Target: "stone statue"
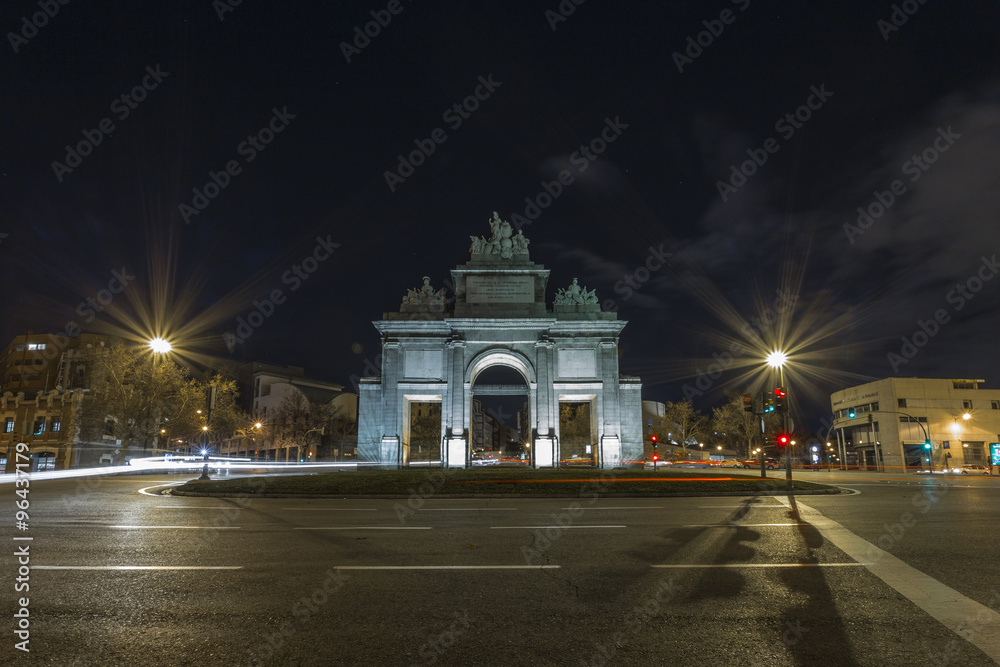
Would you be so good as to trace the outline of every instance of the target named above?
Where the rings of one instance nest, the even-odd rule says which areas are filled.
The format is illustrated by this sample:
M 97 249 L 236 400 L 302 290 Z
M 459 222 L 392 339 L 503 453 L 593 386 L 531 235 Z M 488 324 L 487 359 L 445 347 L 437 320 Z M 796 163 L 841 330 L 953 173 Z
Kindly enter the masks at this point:
M 505 259 L 510 259 L 515 255 L 528 255 L 528 240 L 519 230 L 515 237 L 512 227 L 509 222 L 501 220 L 498 213 L 494 211 L 492 218 L 489 222 L 492 236 L 488 239 L 480 237 L 471 237 L 470 254 L 475 255 L 498 255 Z
M 560 288 L 556 294 L 554 300 L 554 305 L 594 305 L 599 303 L 596 294 L 596 290 L 588 290 L 584 287 L 579 286 L 577 278 L 574 278 L 570 286 L 564 289 Z
M 407 290 L 407 294 L 402 298 L 402 305 L 410 305 L 443 304 L 446 302 L 445 289 L 436 290 L 431 286 L 429 276 L 423 276 L 423 284 L 420 288 Z
M 523 234 L 521 230 L 518 230 L 517 235 L 513 237 L 514 254 L 528 254 L 528 245 L 529 241 Z

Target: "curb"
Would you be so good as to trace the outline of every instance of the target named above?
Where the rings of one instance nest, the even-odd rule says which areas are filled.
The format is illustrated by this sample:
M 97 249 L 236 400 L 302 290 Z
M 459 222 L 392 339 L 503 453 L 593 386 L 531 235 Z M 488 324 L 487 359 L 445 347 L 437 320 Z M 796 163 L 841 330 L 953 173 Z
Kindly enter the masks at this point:
M 167 493 L 159 495 L 173 495 L 191 497 L 237 498 L 242 499 L 265 498 L 337 499 L 410 499 L 414 494 L 359 494 L 355 495 L 331 494 L 290 494 L 268 493 L 258 494 L 238 493 L 202 493 L 170 489 Z M 786 491 L 773 491 L 759 492 L 685 492 L 654 494 L 644 493 L 601 493 L 600 498 L 659 498 L 682 497 L 740 497 L 785 496 L 790 494 Z M 436 494 L 423 499 L 472 499 L 477 498 L 500 499 L 530 499 L 577 498 L 578 496 L 563 494 Z M 794 490 L 791 495 L 848 495 L 852 492 L 838 488 L 826 490 Z

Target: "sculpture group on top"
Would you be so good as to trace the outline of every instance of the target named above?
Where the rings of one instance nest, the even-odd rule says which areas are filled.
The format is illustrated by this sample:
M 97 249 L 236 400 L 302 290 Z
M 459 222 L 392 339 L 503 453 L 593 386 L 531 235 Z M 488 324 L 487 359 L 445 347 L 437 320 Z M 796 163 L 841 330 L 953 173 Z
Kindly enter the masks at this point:
M 509 222 L 500 220 L 498 214 L 494 211 L 492 220 L 490 220 L 491 236 L 488 240 L 482 237 L 471 236 L 470 253 L 474 255 L 498 255 L 505 259 L 509 259 L 516 255 L 524 255 L 527 260 L 529 241 L 519 229 L 515 236 Z
M 435 290 L 430 286 L 430 278 L 424 275 L 422 287 L 415 289 L 409 289 L 402 300 L 402 305 L 421 304 L 432 304 L 437 305 L 446 303 L 445 289 Z
M 554 298 L 554 305 L 591 305 L 599 303 L 595 290 L 588 290 L 584 287 L 579 287 L 577 278 L 574 278 L 571 285 L 564 289 L 560 287 Z

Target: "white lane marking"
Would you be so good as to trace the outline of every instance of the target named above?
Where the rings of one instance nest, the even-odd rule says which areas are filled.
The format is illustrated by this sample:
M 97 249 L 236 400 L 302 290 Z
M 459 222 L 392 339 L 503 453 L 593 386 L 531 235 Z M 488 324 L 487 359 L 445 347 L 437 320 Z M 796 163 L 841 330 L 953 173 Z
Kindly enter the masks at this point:
M 740 523 L 734 522 L 730 524 L 686 524 L 682 527 L 727 527 L 755 527 L 778 526 L 789 526 L 810 525 L 806 523 Z
M 194 526 L 172 525 L 106 525 L 107 528 L 124 529 L 212 529 L 216 530 L 233 529 L 239 529 L 241 526 Z
M 504 570 L 532 569 L 536 570 L 541 569 L 557 569 L 561 567 L 560 565 L 497 565 L 475 566 L 449 565 L 442 566 L 334 566 L 334 569 L 347 570 L 495 570 L 499 569 Z
M 862 561 L 869 571 L 951 630 L 977 647 L 995 661 L 1000 662 L 1000 613 L 967 597 L 851 532 L 842 525 L 809 506 L 796 501 L 799 515 L 813 525 L 823 537 L 855 560 Z M 791 504 L 786 497 L 779 496 L 775 499 L 791 509 Z M 969 632 L 972 626 L 979 628 L 978 632 Z
M 563 510 L 628 510 L 651 509 L 662 509 L 662 506 L 636 506 L 626 507 L 622 506 L 622 507 L 565 507 L 559 508 Z
M 137 492 L 141 494 L 149 496 L 162 497 L 162 495 L 158 493 L 149 493 L 147 489 L 159 488 L 165 486 L 174 486 L 184 484 L 187 480 L 184 481 L 167 483 L 168 484 L 161 484 L 145 487 Z
M 165 506 L 154 506 L 154 508 L 159 509 L 228 509 L 228 505 L 198 506 L 167 505 Z
M 517 511 L 517 508 L 425 508 L 419 511 Z
M 836 562 L 834 563 L 738 563 L 716 564 L 668 564 L 652 565 L 653 568 L 674 568 L 678 569 L 691 568 L 773 568 L 808 567 L 846 567 L 863 566 L 867 564 L 863 563 L 855 562 L 846 563 Z
M 782 508 L 783 506 L 779 504 L 764 504 L 756 503 L 742 504 L 735 505 L 702 505 L 697 508 L 730 508 L 730 509 L 747 507 L 750 508 Z
M 116 571 L 139 570 L 228 570 L 243 569 L 243 566 L 47 566 L 43 565 L 41 566 L 32 566 L 31 569 L 36 570 L 105 570 Z
M 325 508 L 303 507 L 284 507 L 280 510 L 309 511 L 377 511 L 377 508 Z
M 294 530 L 429 530 L 433 527 L 427 526 L 420 526 L 414 527 L 410 526 L 400 527 L 374 526 L 338 526 L 336 527 L 295 527 Z
M 626 528 L 626 525 L 567 525 L 563 526 L 555 525 L 547 525 L 545 526 L 491 526 L 490 529 L 547 529 L 551 528 L 560 529 L 587 529 L 591 528 L 602 529 L 613 529 Z

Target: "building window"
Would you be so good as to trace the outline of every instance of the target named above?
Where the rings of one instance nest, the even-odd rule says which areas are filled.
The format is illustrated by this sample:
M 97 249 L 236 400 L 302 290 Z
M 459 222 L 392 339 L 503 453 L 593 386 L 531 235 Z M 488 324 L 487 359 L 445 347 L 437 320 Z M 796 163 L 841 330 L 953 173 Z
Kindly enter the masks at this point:
M 15 422 L 14 418 L 6 418 L 4 426 L 4 433 L 10 433 L 14 432 Z
M 983 442 L 963 442 L 963 453 L 966 463 L 971 463 L 980 464 L 985 463 L 985 458 L 984 453 Z
M 44 432 L 45 428 L 46 419 L 44 417 L 36 418 L 34 425 L 33 432 L 34 435 L 40 435 Z
M 953 381 L 953 389 L 978 389 L 977 383 L 973 382 L 965 382 Z
M 46 344 L 44 343 L 39 344 L 33 343 L 29 343 L 27 346 L 27 350 L 30 351 L 38 350 L 42 350 L 46 349 Z
M 991 401 L 991 408 L 995 410 L 1000 410 L 1000 400 L 995 400 Z
M 16 351 L 24 351 L 24 344 L 18 344 L 16 347 Z
M 907 403 L 905 398 L 899 398 L 901 399 L 897 399 L 898 407 L 901 408 L 905 408 L 907 407 Z
M 51 421 L 50 428 L 50 432 L 59 432 L 61 429 L 61 422 L 59 418 L 55 418 Z
M 970 400 L 963 400 L 963 408 L 967 410 L 971 410 L 973 406 L 972 405 L 972 401 Z
M 111 436 L 114 432 L 114 421 L 108 418 L 105 423 L 105 435 Z

